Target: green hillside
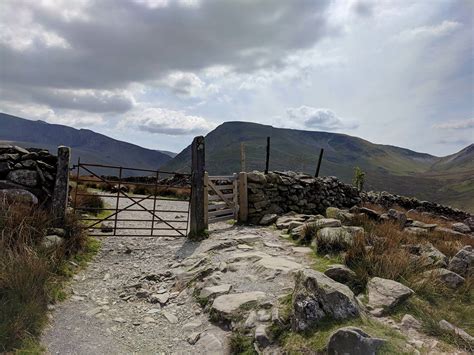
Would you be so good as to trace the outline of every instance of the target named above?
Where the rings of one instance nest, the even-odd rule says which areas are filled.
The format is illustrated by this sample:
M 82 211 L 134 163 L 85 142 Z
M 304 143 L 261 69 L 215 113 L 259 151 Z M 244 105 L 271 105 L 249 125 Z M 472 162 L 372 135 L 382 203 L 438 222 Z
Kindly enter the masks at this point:
M 275 128 L 271 126 L 245 122 L 225 122 L 206 136 L 206 168 L 212 174 L 229 174 L 240 170 L 240 143 L 244 141 L 246 149 L 246 171 L 263 170 L 265 166 L 266 137 L 271 136 L 270 170 L 295 170 L 314 174 L 320 149 L 325 149 L 320 175 L 334 175 L 346 182 L 351 183 L 354 167 L 359 165 L 366 173 L 366 189 L 381 190 L 449 204 L 453 206 L 474 211 L 474 187 L 472 182 L 474 178 L 474 150 L 472 145 L 456 154 L 442 158 L 393 146 L 375 144 L 359 138 L 343 134 Z M 164 170 L 189 171 L 191 158 L 189 146 L 165 165 Z

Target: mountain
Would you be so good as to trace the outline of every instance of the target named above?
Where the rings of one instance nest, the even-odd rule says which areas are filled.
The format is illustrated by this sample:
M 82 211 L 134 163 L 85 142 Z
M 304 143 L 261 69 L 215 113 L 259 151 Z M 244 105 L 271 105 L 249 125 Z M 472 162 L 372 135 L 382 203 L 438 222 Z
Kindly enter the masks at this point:
M 72 148 L 72 157 L 71 162 L 75 164 L 80 156 L 82 162 L 106 165 L 122 166 L 155 170 L 159 168 L 165 163 L 172 159 L 172 153 L 159 151 L 143 148 L 139 146 L 114 139 L 87 129 L 77 129 L 62 125 L 48 123 L 41 121 L 33 121 L 6 114 L 0 112 L 0 140 L 12 142 L 21 146 L 46 148 L 54 153 L 59 145 L 65 145 Z M 93 169 L 103 174 L 117 175 L 117 170 L 105 169 Z M 140 172 L 128 172 L 127 175 L 144 175 Z
M 354 167 L 358 166 L 366 172 L 365 188 L 369 190 L 382 190 L 447 204 L 472 211 L 474 210 L 474 144 L 455 154 L 445 157 L 436 157 L 431 155 L 389 145 L 374 144 L 363 139 L 343 134 L 278 128 L 267 125 L 245 122 L 225 122 L 206 136 L 206 168 L 212 174 L 229 174 L 240 170 L 240 143 L 244 141 L 246 154 L 246 171 L 265 169 L 266 137 L 271 136 L 270 170 L 295 170 L 315 174 L 320 148 L 325 148 L 320 175 L 333 175 L 348 183 L 352 181 Z M 191 161 L 191 151 L 189 146 L 162 167 L 166 170 L 177 171 L 188 171 Z

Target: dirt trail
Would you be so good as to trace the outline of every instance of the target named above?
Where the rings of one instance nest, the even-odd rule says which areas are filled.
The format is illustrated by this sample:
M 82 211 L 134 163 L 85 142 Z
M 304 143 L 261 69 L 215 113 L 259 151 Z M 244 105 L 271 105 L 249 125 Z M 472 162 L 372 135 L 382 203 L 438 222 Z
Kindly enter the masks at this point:
M 207 315 L 193 297 L 194 288 L 190 287 L 178 292 L 174 286 L 179 276 L 191 268 L 193 264 L 206 262 L 214 271 L 202 281 L 207 285 L 232 284 L 232 292 L 263 291 L 271 301 L 293 288 L 293 277 L 289 271 L 293 265 L 310 264 L 304 256 L 305 250 L 293 250 L 291 244 L 278 236 L 279 232 L 268 228 L 234 227 L 222 222 L 211 226 L 210 238 L 200 243 L 190 242 L 186 238 L 104 237 L 101 250 L 91 264 L 76 276 L 70 286 L 71 297 L 56 306 L 52 314 L 51 326 L 45 331 L 42 341 L 50 354 L 121 354 L 140 353 L 193 354 L 226 353 L 228 349 L 228 331 L 210 323 Z M 255 251 L 269 255 L 259 268 L 245 260 Z M 232 265 L 227 271 L 216 266 L 224 264 Z M 122 218 L 127 218 L 127 212 L 122 212 Z M 190 336 L 198 339 L 190 340 Z

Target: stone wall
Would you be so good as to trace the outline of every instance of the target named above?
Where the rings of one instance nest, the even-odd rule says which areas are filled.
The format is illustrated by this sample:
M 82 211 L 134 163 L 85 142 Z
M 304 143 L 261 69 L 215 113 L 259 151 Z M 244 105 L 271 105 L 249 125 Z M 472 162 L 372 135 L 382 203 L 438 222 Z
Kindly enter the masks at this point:
M 399 206 L 407 210 L 415 209 L 421 212 L 426 212 L 447 217 L 454 220 L 464 221 L 472 216 L 470 213 L 448 206 L 441 205 L 437 203 L 426 201 L 421 201 L 417 199 L 388 193 L 389 192 L 377 192 L 371 191 L 369 192 L 362 192 L 360 196 L 363 201 L 377 204 L 387 208 Z
M 342 183 L 335 177 L 327 177 L 317 178 L 292 172 L 270 172 L 266 175 L 260 172 L 252 172 L 247 174 L 248 190 L 249 223 L 258 223 L 265 214 L 281 214 L 293 211 L 298 213 L 313 214 L 324 213 L 327 207 L 349 208 L 360 202 L 359 193 L 353 186 Z
M 51 154 L 46 150 L 34 148 L 25 149 L 17 146 L 7 145 L 0 145 L 0 199 L 11 198 L 20 198 L 33 203 L 49 204 L 53 195 L 57 166 L 57 157 Z

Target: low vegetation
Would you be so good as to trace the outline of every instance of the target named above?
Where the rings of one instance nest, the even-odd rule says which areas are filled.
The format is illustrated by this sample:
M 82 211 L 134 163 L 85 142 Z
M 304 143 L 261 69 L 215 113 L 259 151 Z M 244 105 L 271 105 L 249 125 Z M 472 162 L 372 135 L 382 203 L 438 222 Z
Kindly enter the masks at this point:
M 90 214 L 96 215 L 100 213 L 100 209 L 104 207 L 104 203 L 100 196 L 89 189 L 83 185 L 77 185 L 71 190 L 70 195 L 72 200 L 71 203 L 76 209 L 84 212 Z
M 19 349 L 25 352 L 40 352 L 37 340 L 41 330 L 47 321 L 47 308 L 48 304 L 64 299 L 65 295 L 62 285 L 72 276 L 75 269 L 87 262 L 98 249 L 98 242 L 86 236 L 75 217 L 71 215 L 67 216 L 64 227 L 65 237 L 62 245 L 49 247 L 43 244 L 44 236 L 51 233 L 47 230 L 52 227 L 50 214 L 46 211 L 39 208 L 17 203 L 9 204 L 0 201 L 0 352 L 14 351 Z

